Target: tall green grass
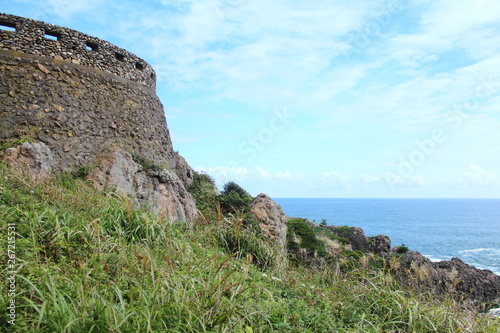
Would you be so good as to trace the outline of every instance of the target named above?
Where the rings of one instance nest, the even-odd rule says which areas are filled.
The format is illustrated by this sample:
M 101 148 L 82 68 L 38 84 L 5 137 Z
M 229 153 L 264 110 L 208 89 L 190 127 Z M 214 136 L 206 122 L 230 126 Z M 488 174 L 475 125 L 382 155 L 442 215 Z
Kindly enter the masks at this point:
M 2 165 L 0 169 L 0 250 L 2 261 L 7 261 L 7 224 L 16 224 L 16 255 L 17 259 L 16 314 L 15 326 L 9 325 L 5 310 L 0 319 L 0 330 L 17 332 L 323 332 L 497 332 L 500 324 L 464 307 L 450 299 L 438 302 L 430 295 L 402 291 L 391 275 L 358 265 L 347 271 L 341 271 L 333 264 L 321 269 L 307 268 L 299 265 L 281 266 L 276 261 L 276 249 L 249 226 L 245 226 L 238 217 L 227 217 L 221 221 L 192 226 L 160 219 L 146 211 L 135 209 L 131 200 L 112 193 L 99 193 L 85 182 L 65 174 L 46 181 L 35 181 Z M 0 309 L 6 309 L 10 300 L 4 287 L 0 296 Z M 2 262 L 2 282 L 7 286 L 5 279 L 8 269 Z

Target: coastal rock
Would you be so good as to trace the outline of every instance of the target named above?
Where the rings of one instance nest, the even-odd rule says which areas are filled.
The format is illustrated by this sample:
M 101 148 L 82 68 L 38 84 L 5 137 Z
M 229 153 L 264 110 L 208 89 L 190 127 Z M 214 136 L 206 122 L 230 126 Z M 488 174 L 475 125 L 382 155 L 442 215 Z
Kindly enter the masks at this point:
M 6 149 L 2 157 L 2 161 L 8 164 L 12 167 L 26 167 L 32 176 L 40 178 L 45 178 L 50 176 L 52 170 L 53 160 L 53 155 L 51 149 L 42 142 L 31 143 L 25 142 L 16 147 Z
M 94 162 L 98 167 L 90 172 L 87 179 L 91 181 L 100 189 L 112 188 L 123 193 L 132 198 L 139 204 L 149 207 L 153 212 L 167 218 L 174 220 L 193 221 L 197 214 L 194 200 L 190 193 L 185 188 L 183 183 L 176 174 L 164 168 L 152 170 L 144 170 L 142 166 L 134 161 L 130 154 L 117 147 L 112 146 L 107 151 L 100 154 Z
M 259 194 L 253 201 L 251 205 L 251 213 L 258 219 L 260 223 L 259 225 L 263 233 L 278 245 L 279 250 L 282 257 L 286 259 L 287 245 L 286 247 L 287 241 L 286 237 L 287 233 L 287 225 L 286 227 L 287 218 L 281 207 L 266 194 Z
M 426 289 L 434 293 L 438 296 L 447 294 L 451 294 L 458 300 L 463 299 L 477 307 L 482 308 L 488 308 L 500 302 L 500 277 L 489 270 L 481 270 L 465 263 L 460 258 L 454 258 L 449 261 L 433 262 L 418 252 L 408 251 L 400 260 L 400 266 L 395 269 L 397 279 L 404 285 L 411 287 L 417 287 Z
M 337 236 L 345 238 L 350 241 L 352 250 L 355 251 L 367 251 L 369 243 L 368 239 L 365 235 L 363 229 L 356 227 L 352 227 L 324 226 L 328 229 L 333 232 Z
M 368 237 L 368 252 L 379 254 L 384 257 L 388 255 L 390 253 L 391 249 L 391 241 L 389 237 L 390 236 L 382 235 L 376 235 L 378 236 Z
M 187 162 L 181 155 L 176 152 L 174 152 L 174 157 L 171 159 L 175 165 L 173 167 L 176 172 L 177 176 L 182 180 L 186 188 L 189 188 L 193 182 L 194 172 Z

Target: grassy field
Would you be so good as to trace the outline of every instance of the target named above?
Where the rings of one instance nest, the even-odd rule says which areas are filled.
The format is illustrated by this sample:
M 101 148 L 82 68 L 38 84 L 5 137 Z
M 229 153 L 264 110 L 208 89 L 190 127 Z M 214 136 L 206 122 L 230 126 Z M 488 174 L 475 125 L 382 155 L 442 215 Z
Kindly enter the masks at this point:
M 359 260 L 359 264 L 345 265 L 347 258 L 329 262 L 320 269 L 299 264 L 291 260 L 285 264 L 276 261 L 276 249 L 252 227 L 246 227 L 236 216 L 190 224 L 179 223 L 157 218 L 144 210 L 134 209 L 132 201 L 113 192 L 99 193 L 76 175 L 62 174 L 46 181 L 37 182 L 3 166 L 0 170 L 0 243 L 2 284 L 0 330 L 10 332 L 301 332 L 499 332 L 499 323 L 464 308 L 451 299 L 438 301 L 431 295 L 408 291 L 402 292 L 389 271 L 371 269 L 363 257 L 348 260 Z M 14 318 L 8 316 L 10 304 L 15 304 Z

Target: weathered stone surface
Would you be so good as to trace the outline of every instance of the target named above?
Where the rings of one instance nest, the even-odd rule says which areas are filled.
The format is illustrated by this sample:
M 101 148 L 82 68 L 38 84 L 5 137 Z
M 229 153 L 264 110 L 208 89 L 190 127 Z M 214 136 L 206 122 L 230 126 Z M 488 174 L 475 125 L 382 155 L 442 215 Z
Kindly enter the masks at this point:
M 164 164 L 174 170 L 180 165 L 187 181 L 187 166 L 183 165 L 172 146 L 163 107 L 155 93 L 134 82 L 121 79 L 113 75 L 96 72 L 81 66 L 72 68 L 70 63 L 59 64 L 47 59 L 43 61 L 22 57 L 14 57 L 4 54 L 0 52 L 0 139 L 7 139 L 24 137 L 43 142 L 51 149 L 54 155 L 54 168 L 61 170 L 72 170 L 89 163 L 102 151 L 113 145 L 120 145 L 131 152 L 141 155 L 159 165 Z M 38 66 L 41 62 L 52 74 L 45 74 Z M 41 78 L 35 83 L 32 79 L 36 74 Z M 5 70 L 7 66 L 15 66 L 15 70 Z M 78 84 L 83 80 L 92 84 Z M 8 95 L 9 90 L 14 91 L 14 96 Z
M 324 227 L 330 230 L 336 235 L 347 239 L 350 241 L 352 250 L 355 251 L 368 251 L 368 239 L 365 235 L 363 229 L 356 227 L 349 228 L 349 231 L 344 231 L 336 226 L 326 226 Z
M 24 143 L 16 147 L 6 149 L 3 154 L 2 161 L 14 167 L 27 167 L 27 169 L 33 176 L 44 178 L 50 176 L 52 170 L 53 156 L 50 148 L 41 142 L 33 143 L 24 142 Z
M 259 226 L 264 234 L 277 244 L 284 259 L 286 255 L 287 243 L 286 235 L 287 231 L 287 227 L 286 225 L 287 219 L 281 207 L 266 194 L 259 194 L 254 200 L 251 205 L 251 211 L 260 222 Z
M 142 59 L 131 53 L 110 43 L 74 30 L 39 21 L 12 15 L 0 13 L 0 22 L 9 26 L 15 26 L 15 31 L 0 30 L 0 49 L 26 53 L 34 55 L 50 57 L 60 61 L 82 65 L 118 75 L 141 84 L 154 90 L 156 83 L 156 76 L 153 68 Z M 40 63 L 38 66 L 43 73 L 49 74 L 50 70 Z
M 173 148 L 162 105 L 155 93 L 156 77 L 152 68 L 140 58 L 109 43 L 73 30 L 11 15 L 0 14 L 0 20 L 4 25 L 15 27 L 15 31 L 0 30 L 0 117 L 0 139 L 11 142 L 24 138 L 44 143 L 52 152 L 52 168 L 59 171 L 73 171 L 83 166 L 93 164 L 97 158 L 106 155 L 110 147 L 120 147 L 123 151 L 133 155 L 135 160 L 143 160 L 168 170 L 169 174 L 153 175 L 135 170 L 128 160 L 124 161 L 116 160 L 113 168 L 109 167 L 109 172 L 121 176 L 115 181 L 103 180 L 154 207 L 154 202 L 163 207 L 154 210 L 163 212 L 168 208 L 169 214 L 178 218 L 190 218 L 194 209 L 190 197 L 184 194 L 192 181 L 193 171 L 186 162 Z M 57 41 L 46 38 L 45 32 L 54 37 Z M 6 155 L 17 153 L 9 150 Z
M 368 237 L 368 252 L 379 254 L 383 256 L 384 256 L 388 255 L 391 251 L 391 241 L 389 237 L 390 236 L 382 235 L 376 235 L 378 236 Z
M 454 295 L 458 300 L 463 299 L 477 307 L 482 307 L 487 308 L 495 305 L 500 302 L 500 277 L 489 270 L 481 270 L 465 263 L 458 258 L 454 258 L 450 261 L 433 262 L 424 256 L 417 252 L 409 251 L 401 258 L 400 262 L 401 266 L 394 270 L 398 279 L 403 285 L 412 286 L 418 286 L 433 292 L 437 296 L 447 294 Z
M 111 146 L 109 150 L 100 154 L 94 162 L 98 167 L 90 172 L 87 179 L 93 182 L 100 189 L 112 188 L 123 193 L 132 198 L 138 203 L 147 206 L 155 213 L 173 220 L 193 221 L 197 214 L 194 199 L 186 189 L 183 183 L 176 174 L 164 168 L 154 171 L 149 170 L 145 171 L 141 165 L 135 162 L 130 154 L 117 147 Z

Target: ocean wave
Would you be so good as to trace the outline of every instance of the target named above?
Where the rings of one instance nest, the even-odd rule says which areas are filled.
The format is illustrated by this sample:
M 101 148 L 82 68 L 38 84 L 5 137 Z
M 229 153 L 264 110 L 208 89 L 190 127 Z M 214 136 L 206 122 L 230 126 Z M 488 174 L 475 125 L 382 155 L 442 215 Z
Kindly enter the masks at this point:
M 450 260 L 453 258 L 450 256 L 442 256 L 430 255 L 422 254 L 426 257 L 433 262 L 438 262 L 443 261 Z
M 499 255 L 500 253 L 500 249 L 498 248 L 480 248 L 476 249 L 472 249 L 459 251 L 460 254 L 473 254 L 485 252 L 490 252 L 494 254 Z
M 500 275 L 500 248 L 478 248 L 476 249 L 471 249 L 463 250 L 458 252 L 460 257 L 463 261 L 476 267 L 480 269 L 485 269 L 493 271 L 494 274 Z
M 459 253 L 458 257 L 462 259 L 465 262 L 479 269 L 488 270 L 492 271 L 495 274 L 500 276 L 500 249 L 492 248 L 477 248 L 479 249 L 464 250 L 457 252 Z M 454 256 L 422 254 L 426 257 L 433 262 L 447 261 L 452 259 Z

